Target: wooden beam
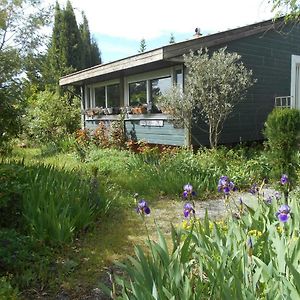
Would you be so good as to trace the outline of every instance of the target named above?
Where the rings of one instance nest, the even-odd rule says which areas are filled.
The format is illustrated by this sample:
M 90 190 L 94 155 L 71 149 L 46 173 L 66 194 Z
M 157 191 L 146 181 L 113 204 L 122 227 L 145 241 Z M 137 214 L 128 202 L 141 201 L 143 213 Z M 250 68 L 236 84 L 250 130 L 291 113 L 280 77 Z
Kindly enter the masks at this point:
M 72 84 L 77 84 L 83 81 L 88 79 L 106 74 L 124 70 L 127 69 L 159 61 L 163 59 L 163 51 L 162 47 L 157 49 L 133 56 L 110 63 L 100 65 L 87 69 L 65 76 L 60 79 L 59 84 L 61 86 Z

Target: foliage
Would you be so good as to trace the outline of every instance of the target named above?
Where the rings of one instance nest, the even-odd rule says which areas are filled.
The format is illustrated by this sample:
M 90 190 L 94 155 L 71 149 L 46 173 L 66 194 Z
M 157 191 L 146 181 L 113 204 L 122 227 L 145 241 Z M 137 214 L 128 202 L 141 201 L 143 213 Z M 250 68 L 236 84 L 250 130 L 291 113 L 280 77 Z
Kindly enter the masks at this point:
M 141 53 L 145 52 L 146 50 L 146 42 L 144 38 L 142 39 L 141 39 L 140 43 L 140 47 L 138 52 Z
M 185 89 L 186 93 L 185 97 L 195 99 L 196 107 L 204 121 L 208 127 L 210 147 L 216 147 L 224 123 L 228 116 L 232 112 L 235 105 L 242 100 L 245 95 L 246 90 L 253 84 L 251 77 L 253 72 L 248 70 L 240 60 L 241 56 L 236 53 L 230 53 L 226 52 L 226 48 L 222 48 L 209 55 L 207 51 L 199 50 L 196 55 L 192 52 L 184 56 L 185 64 L 188 70 L 186 78 Z
M 84 13 L 82 11 L 83 22 L 78 26 L 72 5 L 70 1 L 67 1 L 66 8 L 61 9 L 57 1 L 56 3 L 54 17 L 54 23 L 51 41 L 48 50 L 46 64 L 44 70 L 44 74 L 47 78 L 48 83 L 56 85 L 60 77 L 69 73 L 89 67 L 101 63 L 100 52 L 96 43 L 92 38 L 89 29 L 88 21 Z
M 114 282 L 122 288 L 119 296 L 113 288 L 111 295 L 116 299 L 243 299 L 282 299 L 280 298 L 295 299 L 300 297 L 299 275 L 299 249 L 300 245 L 299 234 L 299 222 L 300 206 L 297 200 L 298 195 L 294 195 L 290 203 L 290 209 L 294 215 L 285 223 L 281 223 L 275 213 L 281 204 L 275 200 L 271 203 L 267 203 L 260 197 L 256 200 L 252 197 L 248 205 L 238 211 L 239 218 L 230 217 L 221 223 L 209 221 L 207 213 L 203 221 L 195 219 L 190 220 L 190 225 L 176 229 L 172 227 L 172 246 L 170 250 L 162 233 L 158 229 L 158 242 L 148 240 L 146 253 L 141 247 L 137 246 L 135 252 L 135 257 L 130 257 L 126 264 L 118 264 L 125 272 L 124 277 L 116 276 Z
M 0 276 L 8 274 L 12 274 L 11 281 L 14 285 L 18 285 L 19 288 L 27 287 L 38 282 L 42 285 L 47 283 L 52 276 L 52 280 L 55 275 L 50 268 L 54 258 L 50 259 L 52 254 L 51 249 L 28 236 L 25 236 L 12 229 L 9 230 L 5 229 L 0 229 L 0 265 L 1 267 Z
M 267 145 L 269 149 L 269 158 L 272 168 L 272 174 L 273 178 L 278 178 L 282 174 L 287 174 L 295 184 L 296 179 L 297 159 L 297 154 L 300 126 L 300 114 L 298 110 L 294 109 L 274 109 L 269 115 L 265 124 L 264 134 L 267 139 Z
M 45 90 L 47 91 L 40 92 L 35 96 L 33 96 L 30 100 L 29 106 L 27 110 L 27 115 L 25 121 L 26 130 L 29 137 L 38 143 L 58 142 L 66 137 L 64 136 L 74 133 L 79 126 L 80 114 L 79 98 L 71 98 L 67 93 L 63 96 L 59 96 L 59 94 Z
M 32 0 L 22 0 L 18 1 L 10 0 L 0 2 L 0 92 L 0 149 L 3 150 L 9 140 L 17 135 L 20 129 L 20 114 L 22 106 L 22 78 L 27 72 L 25 63 L 44 41 L 41 37 L 41 33 L 40 29 L 48 22 L 48 14 L 46 10 L 40 6 L 40 1 Z
M 252 71 L 246 69 L 242 62 L 240 62 L 241 56 L 236 53 L 227 53 L 225 47 L 209 55 L 207 50 L 200 50 L 195 54 L 191 52 L 183 57 L 188 71 L 186 76 L 184 93 L 179 86 L 173 86 L 167 94 L 159 98 L 159 105 L 171 115 L 179 124 L 187 129 L 188 133 L 187 145 L 191 145 L 191 132 L 192 122 L 204 121 L 208 127 L 209 139 L 209 143 L 212 148 L 216 147 L 225 121 L 232 112 L 235 105 L 242 100 L 245 95 L 246 90 L 253 84 L 251 77 Z
M 285 16 L 285 20 L 287 21 L 290 20 L 298 20 L 300 15 L 300 4 L 298 0 L 273 0 L 271 1 L 273 4 L 272 11 L 275 13 L 275 17 Z
M 10 283 L 8 279 L 6 277 L 2 276 L 1 278 L 0 276 L 0 299 L 13 300 L 17 300 L 18 298 L 18 290 L 13 288 Z
M 63 170 L 57 171 L 53 168 L 40 166 L 32 169 L 28 174 L 30 189 L 23 195 L 23 212 L 29 233 L 36 238 L 50 244 L 60 244 L 71 241 L 76 233 L 80 230 L 88 227 L 91 223 L 94 215 L 97 208 L 97 204 L 90 201 L 89 193 L 91 188 L 88 182 L 78 179 L 76 175 Z
M 0 179 L 1 177 L 0 186 L 0 227 L 13 228 L 21 228 L 22 225 L 24 225 L 22 221 L 22 196 L 28 188 L 28 184 L 26 181 L 26 173 L 22 165 L 4 164 L 0 164 Z

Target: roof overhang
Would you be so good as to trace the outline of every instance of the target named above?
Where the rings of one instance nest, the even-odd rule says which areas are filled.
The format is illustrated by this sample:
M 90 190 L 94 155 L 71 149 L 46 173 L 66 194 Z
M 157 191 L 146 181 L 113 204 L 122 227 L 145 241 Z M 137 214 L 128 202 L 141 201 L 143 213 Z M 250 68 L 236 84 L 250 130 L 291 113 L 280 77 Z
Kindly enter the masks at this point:
M 250 36 L 262 33 L 263 34 L 271 30 L 277 30 L 284 25 L 284 18 L 280 18 L 275 21 L 270 20 L 222 32 L 169 45 L 109 63 L 99 65 L 67 75 L 61 78 L 59 82 L 60 86 L 71 85 L 80 85 L 86 83 L 92 83 L 98 81 L 111 79 L 123 75 L 128 75 L 135 74 L 169 66 L 180 63 L 183 63 L 183 54 L 203 48 L 207 48 L 225 45 L 229 42 Z

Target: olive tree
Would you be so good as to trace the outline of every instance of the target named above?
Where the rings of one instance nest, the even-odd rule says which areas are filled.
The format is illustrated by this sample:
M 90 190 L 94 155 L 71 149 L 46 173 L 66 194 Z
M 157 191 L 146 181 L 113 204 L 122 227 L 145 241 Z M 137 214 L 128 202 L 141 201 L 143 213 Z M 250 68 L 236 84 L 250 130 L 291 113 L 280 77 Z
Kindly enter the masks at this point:
M 299 21 L 300 13 L 300 1 L 298 0 L 272 0 L 272 10 L 275 14 L 275 17 L 279 17 L 283 15 L 285 16 L 285 20 L 294 20 Z
M 184 125 L 188 132 L 188 140 L 187 144 L 191 145 L 191 126 L 193 121 L 197 123 L 200 119 L 207 124 L 210 146 L 213 148 L 217 146 L 220 134 L 222 131 L 224 122 L 232 112 L 236 104 L 244 98 L 247 89 L 253 84 L 252 71 L 247 69 L 240 60 L 241 56 L 236 53 L 232 53 L 226 52 L 226 48 L 222 48 L 209 55 L 208 50 L 201 50 L 184 55 L 184 62 L 187 69 L 185 80 L 184 92 L 179 92 L 180 87 L 173 87 L 168 94 L 160 98 L 159 105 L 163 108 L 168 108 L 170 114 L 174 120 Z

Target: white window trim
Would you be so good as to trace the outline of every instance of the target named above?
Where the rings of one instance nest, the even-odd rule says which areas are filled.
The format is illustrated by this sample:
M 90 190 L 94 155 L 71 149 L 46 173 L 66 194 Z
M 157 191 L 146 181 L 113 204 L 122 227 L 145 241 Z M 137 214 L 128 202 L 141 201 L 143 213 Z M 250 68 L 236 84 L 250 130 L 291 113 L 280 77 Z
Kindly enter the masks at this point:
M 300 65 L 300 56 L 298 55 L 292 55 L 291 58 L 291 87 L 290 91 L 291 99 L 291 107 L 296 108 L 296 73 L 296 69 L 297 65 Z
M 153 79 L 161 78 L 170 76 L 173 83 L 175 83 L 176 77 L 175 78 L 176 70 L 181 70 L 183 73 L 183 68 L 180 64 L 179 66 L 169 67 L 171 68 L 166 68 L 154 71 L 137 74 L 125 77 L 124 80 L 124 104 L 125 106 L 129 106 L 129 84 L 135 82 L 146 81 L 147 99 L 147 104 L 149 104 L 151 100 L 151 90 L 150 81 Z

